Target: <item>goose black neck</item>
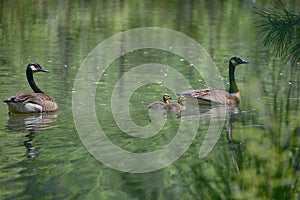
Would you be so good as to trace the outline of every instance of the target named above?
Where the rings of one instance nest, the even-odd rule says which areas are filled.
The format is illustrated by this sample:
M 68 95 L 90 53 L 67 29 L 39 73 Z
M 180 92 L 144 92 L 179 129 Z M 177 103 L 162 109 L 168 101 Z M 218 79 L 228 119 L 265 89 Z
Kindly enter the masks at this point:
M 31 67 L 27 67 L 26 72 L 27 79 L 30 86 L 35 93 L 44 93 L 43 91 L 38 88 L 35 82 L 33 77 L 33 73 L 31 69 L 29 68 Z
M 238 88 L 238 87 L 235 80 L 235 65 L 234 67 L 230 61 L 229 63 L 229 93 L 237 93 L 239 91 Z

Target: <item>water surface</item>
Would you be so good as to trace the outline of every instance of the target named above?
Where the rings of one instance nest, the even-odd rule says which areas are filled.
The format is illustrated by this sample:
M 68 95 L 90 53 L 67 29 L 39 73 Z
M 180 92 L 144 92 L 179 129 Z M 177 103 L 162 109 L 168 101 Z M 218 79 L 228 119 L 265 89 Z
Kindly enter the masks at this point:
M 248 199 L 287 199 L 299 197 L 299 148 L 300 144 L 299 79 L 300 68 L 284 62 L 272 54 L 272 50 L 263 46 L 260 41 L 255 24 L 256 17 L 252 10 L 253 6 L 272 7 L 272 1 L 232 1 L 153 1 L 149 2 L 131 1 L 130 3 L 121 1 L 49 1 L 1 1 L 0 28 L 0 82 L 1 86 L 0 99 L 4 99 L 21 91 L 31 92 L 25 77 L 25 68 L 30 61 L 38 62 L 52 73 L 46 74 L 38 74 L 34 77 L 39 86 L 59 103 L 59 112 L 46 115 L 10 116 L 4 102 L 0 107 L 0 199 Z M 200 43 L 210 54 L 217 66 L 223 79 L 224 85 L 228 89 L 228 59 L 236 54 L 249 61 L 249 65 L 236 69 L 236 77 L 242 96 L 242 102 L 238 111 L 226 116 L 224 128 L 216 145 L 206 158 L 200 159 L 198 155 L 213 111 L 207 108 L 202 111 L 197 134 L 190 147 L 177 161 L 162 169 L 151 173 L 134 174 L 117 171 L 101 163 L 92 156 L 83 145 L 76 130 L 72 113 L 72 100 L 73 84 L 80 65 L 91 50 L 102 41 L 122 31 L 141 27 L 159 27 L 172 29 L 183 33 Z M 98 84 L 96 100 L 97 118 L 110 140 L 124 149 L 135 152 L 144 152 L 157 150 L 169 143 L 176 134 L 181 119 L 169 118 L 161 132 L 148 139 L 133 138 L 124 133 L 116 124 L 111 113 L 111 95 L 115 84 L 122 75 L 133 67 L 146 63 L 155 62 L 169 65 L 184 75 L 194 87 L 204 88 L 206 84 L 196 73 L 192 66 L 179 56 L 166 52 L 148 49 L 142 49 L 125 55 L 111 64 Z M 161 83 L 144 85 L 136 90 L 130 100 L 130 109 L 132 118 L 138 125 L 145 126 L 150 123 L 147 106 L 152 102 L 160 100 L 163 93 L 173 93 Z M 290 4 L 294 8 L 300 5 L 295 1 Z

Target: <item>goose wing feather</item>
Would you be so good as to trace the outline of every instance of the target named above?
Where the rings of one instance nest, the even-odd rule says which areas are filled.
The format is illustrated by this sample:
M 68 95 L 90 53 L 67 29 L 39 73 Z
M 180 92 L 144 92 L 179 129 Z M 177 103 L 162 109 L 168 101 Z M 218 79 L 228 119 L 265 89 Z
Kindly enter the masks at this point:
M 227 103 L 227 99 L 230 95 L 226 92 L 221 90 L 214 90 L 210 88 L 205 88 L 207 89 L 194 90 L 190 90 L 179 93 L 179 95 L 182 95 L 186 97 L 187 98 L 197 98 L 197 99 L 202 101 L 198 103 L 204 103 L 211 104 L 209 103 L 225 104 Z

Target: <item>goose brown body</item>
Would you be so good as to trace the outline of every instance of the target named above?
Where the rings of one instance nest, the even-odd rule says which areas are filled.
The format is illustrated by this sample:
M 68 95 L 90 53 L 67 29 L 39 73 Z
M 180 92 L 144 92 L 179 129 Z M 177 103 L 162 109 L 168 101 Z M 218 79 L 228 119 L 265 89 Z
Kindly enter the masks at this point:
M 236 56 L 229 59 L 229 86 L 230 84 L 229 92 L 224 91 L 220 90 L 215 90 L 211 88 L 202 89 L 198 90 L 190 90 L 179 93 L 177 94 L 183 96 L 187 98 L 194 98 L 198 99 L 199 104 L 236 104 L 240 103 L 241 99 L 240 93 L 237 86 L 235 79 L 235 69 L 238 65 L 243 64 L 247 64 L 248 62 L 244 60 L 239 57 Z
M 207 89 L 193 90 L 184 91 L 179 94 L 188 98 L 197 98 L 200 105 L 201 104 L 203 105 L 208 104 L 230 104 L 239 103 L 241 99 L 240 94 L 240 92 L 233 93 L 229 93 L 225 91 L 219 90 L 215 90 L 211 88 L 205 88 Z
M 43 68 L 38 64 L 36 63 L 31 63 L 27 66 L 26 73 L 28 82 L 32 89 L 33 89 L 34 93 L 26 93 L 22 92 L 17 94 L 17 95 L 9 97 L 9 98 L 3 101 L 8 104 L 9 112 L 12 113 L 31 113 L 50 112 L 55 111 L 58 109 L 58 105 L 51 96 L 50 96 L 46 94 L 37 87 L 34 81 L 33 77 L 33 73 L 40 72 L 47 72 L 49 71 Z

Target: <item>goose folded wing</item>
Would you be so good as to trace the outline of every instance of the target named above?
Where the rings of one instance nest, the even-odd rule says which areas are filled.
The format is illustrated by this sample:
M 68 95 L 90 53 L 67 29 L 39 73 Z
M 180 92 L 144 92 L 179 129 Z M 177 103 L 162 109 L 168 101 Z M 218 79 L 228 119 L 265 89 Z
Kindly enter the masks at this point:
M 43 105 L 44 103 L 49 101 L 52 102 L 54 101 L 51 97 L 45 94 L 41 93 L 20 93 L 15 96 L 9 98 L 15 102 L 33 103 L 40 105 Z
M 226 104 L 227 100 L 226 95 L 227 97 L 228 93 L 224 91 L 220 90 L 215 90 L 210 88 L 206 88 L 206 89 L 195 90 L 191 90 L 179 93 L 182 95 L 188 98 L 196 98 L 199 100 L 220 104 Z

